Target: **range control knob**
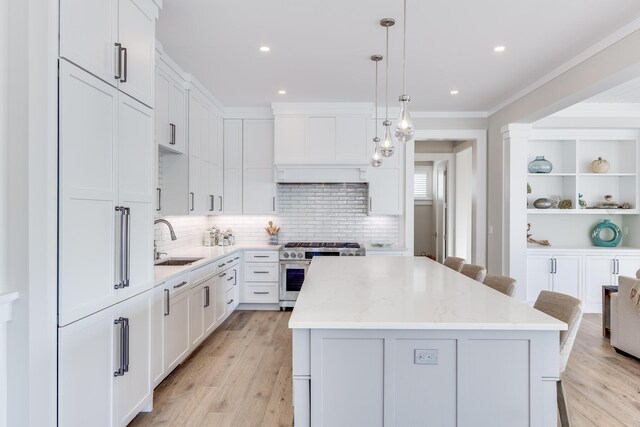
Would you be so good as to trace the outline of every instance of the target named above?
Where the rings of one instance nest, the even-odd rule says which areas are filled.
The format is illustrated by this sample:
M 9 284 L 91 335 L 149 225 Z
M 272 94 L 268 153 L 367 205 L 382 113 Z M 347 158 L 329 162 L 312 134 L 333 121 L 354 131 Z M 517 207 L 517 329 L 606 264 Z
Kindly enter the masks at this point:
M 285 252 L 283 254 L 283 258 L 287 259 L 288 257 L 289 259 L 289 253 Z
M 303 254 L 302 252 L 299 252 L 297 255 L 298 258 L 302 259 L 304 255 Z

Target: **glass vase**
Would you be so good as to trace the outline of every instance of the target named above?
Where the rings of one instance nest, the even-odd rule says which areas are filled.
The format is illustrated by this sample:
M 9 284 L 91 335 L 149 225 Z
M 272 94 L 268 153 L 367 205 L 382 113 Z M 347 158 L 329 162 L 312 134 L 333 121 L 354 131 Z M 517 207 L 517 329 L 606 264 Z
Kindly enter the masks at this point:
M 544 156 L 537 156 L 534 160 L 529 163 L 528 167 L 529 173 L 534 173 L 547 174 L 551 172 L 553 168 L 552 163 L 544 158 Z

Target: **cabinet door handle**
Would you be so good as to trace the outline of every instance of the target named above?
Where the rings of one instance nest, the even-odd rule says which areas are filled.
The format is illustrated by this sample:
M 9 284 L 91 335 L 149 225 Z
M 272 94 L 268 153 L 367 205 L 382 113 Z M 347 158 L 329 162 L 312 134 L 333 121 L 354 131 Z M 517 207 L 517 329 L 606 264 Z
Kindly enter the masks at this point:
M 234 276 L 229 276 L 231 277 L 227 278 L 227 282 L 228 281 L 234 280 Z
M 372 211 L 372 197 L 369 197 L 370 201 L 369 199 L 369 211 Z
M 181 284 L 175 285 L 172 287 L 175 289 L 177 289 L 187 284 L 187 281 L 184 281 L 180 283 Z
M 157 190 L 157 207 L 156 211 L 161 211 L 161 188 L 158 187 Z
M 220 205 L 219 210 L 220 212 L 223 211 L 223 196 L 218 196 L 220 200 Z
M 223 264 L 219 264 L 218 267 L 219 268 L 221 268 L 225 266 L 227 264 L 225 263 L 221 263 Z
M 557 274 L 558 270 L 557 269 L 557 259 L 554 258 L 554 274 Z
M 232 304 L 234 300 L 232 298 L 231 300 L 227 302 L 227 306 L 228 305 Z
M 237 284 L 237 269 L 232 270 L 234 271 L 234 282 L 233 286 L 236 286 Z
M 127 52 L 127 48 L 122 46 L 121 51 L 124 53 L 123 68 L 124 69 L 123 76 L 120 80 L 121 83 L 126 83 L 127 81 L 127 75 L 128 69 L 127 56 L 128 58 Z
M 114 76 L 115 80 L 120 80 L 122 76 L 121 51 L 122 47 L 121 43 L 115 43 L 116 51 L 116 72 Z
M 124 322 L 124 318 L 120 317 L 120 318 L 114 320 L 114 324 L 120 326 L 119 347 L 119 366 L 118 370 L 114 372 L 114 377 L 123 376 L 125 372 L 125 360 L 126 356 L 125 354 L 126 346 L 125 339 Z
M 616 259 L 612 259 L 612 274 L 615 275 L 616 273 Z
M 126 239 L 125 248 L 126 252 L 125 263 L 125 278 L 124 287 L 130 287 L 130 269 L 131 265 L 130 261 L 131 237 L 131 210 L 127 206 L 124 210 L 125 221 L 126 227 Z
M 272 211 L 275 212 L 276 212 L 276 198 L 274 195 L 272 198 Z
M 267 291 L 254 291 L 254 294 L 259 295 L 266 295 L 270 293 Z
M 205 303 L 204 308 L 209 307 L 210 303 L 209 288 L 210 290 L 209 286 L 205 286 L 204 288 L 205 292 Z
M 176 125 L 171 123 L 169 124 L 170 128 L 170 139 L 169 144 L 171 145 L 175 145 L 176 143 Z
M 164 289 L 165 297 L 165 309 L 164 316 L 169 316 L 170 314 L 170 292 L 168 289 Z
M 223 273 L 218 276 L 218 277 L 222 278 L 222 277 L 226 276 L 226 273 Z
M 255 255 L 252 257 L 257 258 L 269 258 L 269 256 L 267 255 Z
M 615 260 L 616 268 L 616 274 L 618 274 L 619 276 L 620 272 L 619 261 L 618 259 Z
M 190 202 L 191 206 L 190 207 L 190 211 L 194 211 L 194 192 L 190 192 Z
M 128 318 L 124 318 L 124 333 L 125 337 L 124 341 L 125 345 L 124 357 L 125 355 L 124 364 L 124 371 L 125 373 L 129 371 L 130 349 L 130 343 L 129 324 L 129 320 Z
M 238 260 L 239 259 L 239 255 L 238 257 L 234 257 L 234 260 Z
M 270 272 L 266 271 L 254 271 L 254 274 L 267 274 Z
M 120 206 L 115 206 L 116 216 L 116 223 L 119 228 L 116 233 L 119 237 L 119 245 L 117 245 L 117 253 L 116 257 L 117 265 L 115 269 L 116 276 L 115 280 L 114 289 L 119 289 L 123 287 L 124 278 L 123 273 L 123 266 L 124 262 L 123 257 L 123 244 L 124 238 L 123 234 L 124 228 L 123 219 L 124 221 L 123 212 Z
M 208 196 L 210 197 L 210 211 L 214 211 L 214 196 L 212 195 Z

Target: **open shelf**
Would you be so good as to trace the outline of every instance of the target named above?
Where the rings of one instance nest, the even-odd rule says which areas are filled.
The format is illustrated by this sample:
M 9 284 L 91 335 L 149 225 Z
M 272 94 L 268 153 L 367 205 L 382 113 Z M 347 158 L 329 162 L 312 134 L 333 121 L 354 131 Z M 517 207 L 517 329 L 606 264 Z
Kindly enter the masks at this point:
M 638 209 L 550 209 L 534 209 L 527 209 L 527 214 L 530 215 L 634 215 L 639 213 Z

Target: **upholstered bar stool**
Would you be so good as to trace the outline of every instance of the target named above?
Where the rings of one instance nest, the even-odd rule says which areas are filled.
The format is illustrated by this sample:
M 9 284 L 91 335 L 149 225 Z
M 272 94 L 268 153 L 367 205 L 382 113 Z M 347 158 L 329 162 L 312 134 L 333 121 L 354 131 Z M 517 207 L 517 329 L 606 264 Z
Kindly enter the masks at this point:
M 555 292 L 547 291 L 542 290 L 540 293 L 533 307 L 561 321 L 566 323 L 568 327 L 567 331 L 560 331 L 560 378 L 557 384 L 557 400 L 560 419 L 562 427 L 570 427 L 571 424 L 566 400 L 562 383 L 562 378 L 578 331 L 582 316 L 581 301 L 571 296 Z
M 480 265 L 468 264 L 464 264 L 461 270 L 462 274 L 475 280 L 482 283 L 486 275 L 486 269 Z
M 466 261 L 465 259 L 457 257 L 447 257 L 444 262 L 443 265 L 454 270 L 460 273 Z
M 512 296 L 515 290 L 516 280 L 512 278 L 507 276 L 487 275 L 484 280 L 483 283 L 487 286 L 504 294 L 508 296 Z
M 640 269 L 638 270 L 637 270 L 636 274 L 636 278 L 639 279 L 640 279 Z

